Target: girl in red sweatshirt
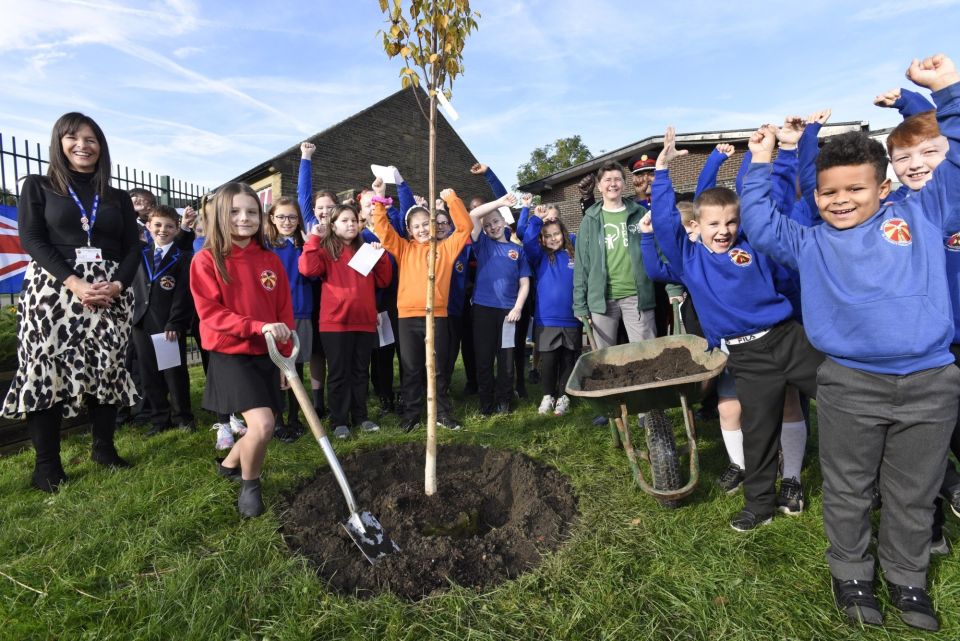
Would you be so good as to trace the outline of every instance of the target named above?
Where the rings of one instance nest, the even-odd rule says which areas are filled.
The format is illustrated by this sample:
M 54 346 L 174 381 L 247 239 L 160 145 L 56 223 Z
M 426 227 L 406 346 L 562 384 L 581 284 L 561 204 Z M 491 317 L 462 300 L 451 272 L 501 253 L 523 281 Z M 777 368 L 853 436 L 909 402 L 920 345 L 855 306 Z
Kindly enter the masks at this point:
M 372 350 L 377 346 L 377 317 L 375 289 L 389 285 L 392 277 L 392 267 L 386 252 L 382 253 L 369 273 L 364 275 L 348 265 L 363 243 L 356 209 L 349 205 L 337 205 L 330 215 L 327 234 L 321 236 L 318 227 L 314 227 L 299 259 L 299 270 L 304 276 L 319 277 L 322 282 L 320 300 L 319 331 L 327 361 L 327 395 L 331 422 L 335 436 L 346 439 L 349 435 L 348 416 L 352 417 L 353 424 L 368 432 L 379 431 L 379 426 L 368 419 L 367 406 L 368 372 Z M 377 250 L 380 244 L 372 244 Z
M 271 333 L 279 343 L 288 343 L 294 324 L 290 290 L 282 263 L 276 254 L 264 248 L 261 228 L 262 206 L 255 192 L 245 183 L 226 183 L 214 197 L 215 216 L 208 230 L 204 246 L 195 256 L 191 265 L 191 287 L 199 320 L 201 344 L 210 354 L 203 404 L 205 409 L 222 414 L 241 412 L 248 427 L 247 435 L 238 441 L 219 465 L 220 474 L 242 483 L 237 508 L 244 517 L 258 517 L 264 510 L 261 494 L 260 473 L 267 447 L 274 430 L 274 415 L 283 405 L 276 369 L 268 356 L 265 334 Z

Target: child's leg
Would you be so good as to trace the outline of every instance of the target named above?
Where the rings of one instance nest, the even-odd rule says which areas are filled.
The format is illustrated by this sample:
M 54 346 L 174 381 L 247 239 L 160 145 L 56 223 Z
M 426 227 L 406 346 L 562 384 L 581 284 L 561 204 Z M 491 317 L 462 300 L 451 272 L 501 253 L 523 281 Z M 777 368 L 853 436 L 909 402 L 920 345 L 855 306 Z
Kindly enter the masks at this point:
M 404 356 L 401 363 L 404 373 L 402 380 L 402 419 L 404 423 L 414 423 L 420 420 L 424 397 L 423 385 L 425 364 L 425 351 L 424 347 L 425 333 L 425 318 L 401 318 L 398 322 L 398 334 L 397 338 Z
M 896 396 L 886 396 L 887 411 L 893 410 L 893 422 L 887 430 L 880 467 L 880 490 L 884 500 L 879 529 L 878 557 L 886 579 L 895 584 L 925 587 L 933 518 L 933 502 L 940 488 L 951 434 L 955 423 L 960 389 L 960 371 L 952 365 L 926 370 L 903 377 L 896 377 Z M 903 404 L 891 408 L 890 398 L 905 399 Z
M 495 394 L 498 405 L 508 404 L 513 400 L 514 382 L 514 348 L 510 347 L 508 348 L 501 348 L 497 354 L 497 365 L 496 388 Z M 502 312 L 499 325 L 502 333 L 502 327 L 507 311 L 508 310 L 498 310 Z
M 581 352 L 578 344 L 572 349 L 565 347 L 561 347 L 560 354 L 559 378 L 557 382 L 558 392 L 559 395 L 564 395 L 566 387 L 575 365 L 580 356 Z
M 607 307 L 604 314 L 592 313 L 590 318 L 596 343 L 599 350 L 617 344 L 617 334 L 620 322 L 621 312 L 620 308 L 615 300 L 606 300 Z
M 474 345 L 480 347 L 475 351 L 478 390 L 481 412 L 491 413 L 495 408 L 493 367 L 501 342 L 502 328 L 502 310 L 480 305 L 472 306 Z
M 348 332 L 321 332 L 320 334 L 328 365 L 327 380 L 327 396 L 329 408 L 330 422 L 334 428 L 347 425 L 351 399 L 349 386 L 352 361 L 360 356 L 352 352 L 353 342 L 347 336 Z M 362 366 L 366 368 L 366 361 Z
M 377 343 L 377 334 L 373 332 L 348 332 L 354 353 L 353 357 L 349 362 L 349 380 L 350 412 L 353 424 L 357 426 L 368 420 L 367 402 L 369 385 L 369 363 Z
M 148 434 L 155 434 L 171 426 L 170 406 L 167 385 L 164 373 L 157 370 L 156 354 L 149 334 L 142 329 L 134 327 L 131 336 L 136 351 L 141 385 L 140 389 L 141 393 L 149 402 L 151 410 L 149 415 L 152 428 Z
M 465 379 L 466 379 L 465 390 L 472 393 L 476 392 L 478 387 L 477 368 L 477 361 L 474 344 L 474 337 L 472 305 L 468 299 L 464 304 L 464 309 L 462 318 L 460 351 L 462 356 Z
M 556 398 L 558 395 L 558 383 L 559 377 L 558 372 L 560 365 L 560 349 L 540 352 L 541 376 L 541 382 L 544 394 Z
M 782 478 L 799 480 L 804 456 L 807 437 L 807 426 L 801 409 L 799 392 L 793 385 L 787 386 L 783 414 L 782 428 L 780 442 L 783 455 L 783 469 Z
M 272 408 L 260 407 L 241 412 L 248 429 L 247 434 L 235 444 L 221 464 L 227 468 L 241 468 L 243 480 L 259 479 L 268 444 L 273 436 L 275 420 Z
M 741 469 L 745 469 L 745 463 L 743 441 L 743 433 L 741 429 L 741 408 L 739 400 L 734 396 L 719 396 L 718 401 L 718 407 L 719 421 L 725 448 L 730 462 Z
M 436 367 L 436 386 L 437 408 L 438 417 L 452 420 L 454 412 L 452 403 L 449 393 L 449 375 L 446 365 L 448 360 L 450 333 L 448 326 L 449 318 L 435 318 L 435 338 L 434 343 Z
M 181 335 L 178 339 L 181 361 L 181 365 L 164 371 L 165 380 L 170 393 L 172 419 L 175 425 L 194 427 L 194 418 L 191 406 L 189 386 L 189 375 L 186 358 L 186 338 Z
M 515 376 L 515 387 L 521 398 L 526 397 L 526 380 L 525 376 L 527 359 L 526 352 L 526 343 L 532 312 L 533 299 L 535 296 L 535 292 L 531 291 L 522 309 L 520 319 L 516 324 L 514 340 L 513 365 Z
M 463 328 L 463 317 L 451 316 L 446 318 L 447 334 L 447 352 L 444 365 L 446 386 L 445 395 L 450 399 L 450 387 L 461 345 L 461 339 Z

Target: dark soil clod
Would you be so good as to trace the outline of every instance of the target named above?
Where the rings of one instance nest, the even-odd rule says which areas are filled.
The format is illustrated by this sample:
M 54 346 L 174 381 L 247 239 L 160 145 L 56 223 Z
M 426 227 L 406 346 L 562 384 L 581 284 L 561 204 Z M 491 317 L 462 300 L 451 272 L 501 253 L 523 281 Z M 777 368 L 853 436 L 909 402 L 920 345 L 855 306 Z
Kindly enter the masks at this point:
M 671 380 L 698 374 L 708 371 L 704 366 L 694 361 L 689 351 L 684 348 L 674 347 L 665 349 L 660 355 L 653 359 L 634 361 L 623 365 L 601 364 L 596 365 L 591 373 L 582 380 L 582 390 L 589 391 L 621 388 Z
M 566 479 L 556 470 L 515 452 L 459 444 L 439 447 L 437 459 L 438 495 L 425 497 L 423 473 L 424 445 L 419 443 L 407 443 L 353 455 L 340 461 L 360 507 L 374 514 L 402 551 L 382 558 L 373 566 L 365 560 L 339 525 L 347 516 L 343 498 L 329 468 L 322 468 L 312 480 L 286 499 L 289 507 L 281 531 L 291 549 L 305 556 L 334 591 L 366 598 L 386 591 L 413 600 L 444 591 L 453 583 L 478 590 L 489 588 L 537 566 L 542 554 L 559 548 L 577 515 L 577 502 Z

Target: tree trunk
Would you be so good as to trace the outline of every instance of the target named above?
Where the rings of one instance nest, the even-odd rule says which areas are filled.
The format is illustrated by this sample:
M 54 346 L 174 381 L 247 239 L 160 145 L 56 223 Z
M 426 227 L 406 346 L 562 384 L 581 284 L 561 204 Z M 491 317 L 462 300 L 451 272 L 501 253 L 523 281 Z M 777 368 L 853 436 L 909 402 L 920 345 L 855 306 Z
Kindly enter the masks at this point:
M 435 95 L 431 95 L 429 106 L 429 152 L 428 161 L 429 191 L 428 204 L 430 211 L 430 236 L 428 258 L 428 276 L 426 304 L 426 334 L 425 345 L 426 355 L 427 403 L 427 440 L 425 466 L 425 492 L 428 497 L 434 495 L 437 490 L 436 467 L 436 427 L 437 409 L 436 386 L 435 320 L 434 309 L 437 246 L 436 229 L 436 190 L 435 183 L 437 99 Z

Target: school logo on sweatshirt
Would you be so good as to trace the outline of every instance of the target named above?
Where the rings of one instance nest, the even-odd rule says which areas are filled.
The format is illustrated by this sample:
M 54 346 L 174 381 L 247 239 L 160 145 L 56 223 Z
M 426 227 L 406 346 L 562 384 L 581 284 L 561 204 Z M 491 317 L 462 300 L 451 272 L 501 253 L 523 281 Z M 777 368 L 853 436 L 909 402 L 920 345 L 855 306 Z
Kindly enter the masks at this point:
M 512 260 L 514 261 L 518 260 L 519 256 L 519 252 L 513 249 L 512 249 L 507 252 L 507 256 Z
M 945 242 L 945 246 L 947 250 L 956 252 L 960 250 L 960 231 L 950 236 Z
M 455 271 L 459 272 L 457 273 L 462 273 L 464 270 L 464 266 L 462 262 L 463 261 L 456 261 L 454 267 Z
M 277 283 L 277 275 L 273 271 L 269 270 L 264 270 L 260 275 L 260 279 L 261 283 L 265 290 L 269 291 L 273 291 Z
M 892 244 L 899 246 L 907 246 L 912 244 L 912 236 L 907 222 L 900 218 L 892 218 L 882 222 L 881 230 L 885 239 Z
M 750 253 L 740 248 L 736 248 L 729 251 L 728 254 L 732 262 L 736 265 L 742 267 L 748 267 L 752 262 L 752 257 Z
M 574 269 L 575 267 L 575 262 L 574 258 L 570 258 L 568 262 L 568 268 L 570 269 Z
M 176 279 L 171 276 L 167 275 L 160 278 L 159 285 L 163 290 L 168 291 L 173 290 L 176 284 Z

